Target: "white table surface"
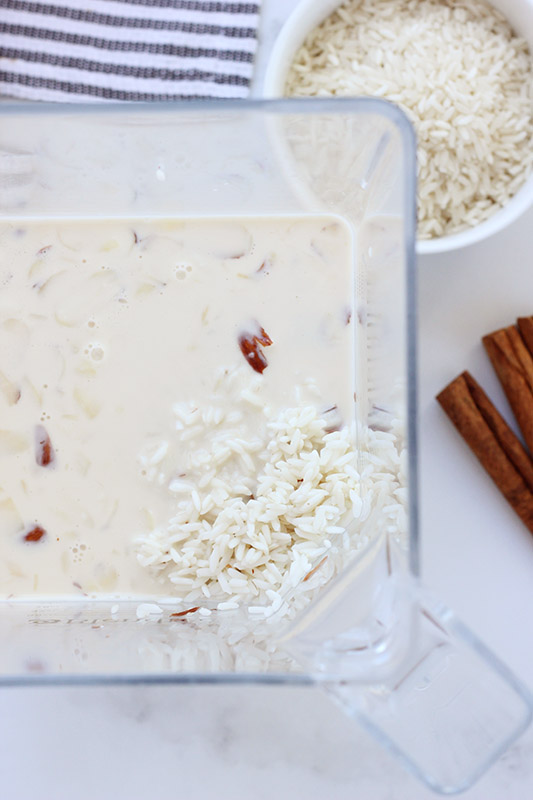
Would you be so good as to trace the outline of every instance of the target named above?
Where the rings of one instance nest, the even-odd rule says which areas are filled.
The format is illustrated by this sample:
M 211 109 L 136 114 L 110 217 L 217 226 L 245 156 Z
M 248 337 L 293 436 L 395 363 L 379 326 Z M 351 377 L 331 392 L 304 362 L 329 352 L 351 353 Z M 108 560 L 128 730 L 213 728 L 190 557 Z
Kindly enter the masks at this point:
M 271 798 L 319 800 L 426 800 L 435 796 L 409 775 L 314 688 L 125 687 L 96 689 L 16 689 L 0 691 L 0 796 L 6 800 L 135 800 L 177 798 L 191 800 L 266 800 Z M 533 632 L 529 608 L 533 571 L 533 540 L 495 490 L 435 403 L 434 394 L 465 367 L 475 374 L 504 411 L 508 410 L 480 346 L 480 335 L 533 311 L 533 211 L 511 228 L 483 244 L 457 254 L 419 260 L 420 313 L 420 398 L 423 570 L 426 583 L 461 615 L 528 685 L 533 685 Z M 462 795 L 467 800 L 526 800 L 533 797 L 533 733 L 531 728 L 473 789 Z M 255 87 L 258 95 L 270 49 L 281 24 L 298 0 L 265 0 Z

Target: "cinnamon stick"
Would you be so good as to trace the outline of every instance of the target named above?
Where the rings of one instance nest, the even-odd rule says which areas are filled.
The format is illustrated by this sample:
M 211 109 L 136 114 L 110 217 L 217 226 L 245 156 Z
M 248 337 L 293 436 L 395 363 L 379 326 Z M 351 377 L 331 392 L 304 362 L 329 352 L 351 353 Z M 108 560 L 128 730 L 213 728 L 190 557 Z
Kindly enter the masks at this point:
M 522 317 L 517 319 L 517 325 L 525 344 L 533 358 L 533 316 L 528 317 Z
M 533 453 L 533 357 L 526 346 L 516 326 L 510 326 L 487 335 L 483 337 L 483 343 L 512 409 L 530 452 Z
M 533 463 L 518 439 L 494 406 L 482 388 L 468 372 L 464 372 L 442 390 L 437 397 L 438 402 L 506 499 L 527 527 L 533 534 Z

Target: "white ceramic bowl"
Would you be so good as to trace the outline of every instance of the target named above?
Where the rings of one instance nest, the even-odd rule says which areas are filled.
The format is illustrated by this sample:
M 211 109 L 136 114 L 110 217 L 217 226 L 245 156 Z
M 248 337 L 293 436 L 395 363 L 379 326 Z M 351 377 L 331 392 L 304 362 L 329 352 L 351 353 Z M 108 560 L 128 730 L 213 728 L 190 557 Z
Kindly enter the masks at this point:
M 266 97 L 279 97 L 283 95 L 287 73 L 294 56 L 309 33 L 334 11 L 339 4 L 339 0 L 301 0 L 281 30 L 270 57 L 264 84 L 264 93 Z M 455 234 L 428 240 L 417 240 L 417 254 L 427 254 L 447 252 L 472 245 L 498 232 L 513 222 L 533 204 L 533 173 L 521 188 L 502 209 L 494 213 L 490 218 L 476 226 Z M 492 5 L 505 15 L 517 33 L 528 41 L 533 54 L 533 0 L 490 0 Z

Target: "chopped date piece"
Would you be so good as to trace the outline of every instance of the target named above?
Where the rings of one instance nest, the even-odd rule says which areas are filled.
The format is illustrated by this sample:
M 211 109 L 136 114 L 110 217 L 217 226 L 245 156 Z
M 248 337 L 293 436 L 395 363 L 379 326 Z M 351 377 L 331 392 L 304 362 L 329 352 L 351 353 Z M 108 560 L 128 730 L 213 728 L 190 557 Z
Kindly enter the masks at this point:
M 46 530 L 39 525 L 35 525 L 33 528 L 24 535 L 24 542 L 39 542 L 46 534 Z
M 244 333 L 239 336 L 239 346 L 242 353 L 250 366 L 257 372 L 262 374 L 265 369 L 269 364 L 260 345 L 267 347 L 272 344 L 272 340 L 262 327 L 259 327 L 259 333 Z
M 44 663 L 37 659 L 29 659 L 26 663 L 26 670 L 31 673 L 41 673 L 45 671 Z
M 327 560 L 328 556 L 324 556 L 320 562 L 312 569 L 305 575 L 302 582 L 305 582 L 311 578 Z
M 322 412 L 327 421 L 327 425 L 324 429 L 324 432 L 327 434 L 340 430 L 342 426 L 342 421 L 339 410 L 337 406 L 338 405 L 334 405 Z
M 188 614 L 198 611 L 199 607 L 193 607 L 188 609 L 181 612 L 175 612 L 170 615 L 171 618 L 178 618 L 183 617 Z
M 55 455 L 50 438 L 45 428 L 41 425 L 37 425 L 35 430 L 36 438 L 36 449 L 35 453 L 36 461 L 39 466 L 46 467 L 53 463 L 55 459 Z
M 270 337 L 269 336 L 261 326 L 259 336 L 255 336 L 258 342 L 265 346 L 269 346 L 273 343 Z
M 270 269 L 272 265 L 272 262 L 270 258 L 266 258 L 261 264 L 257 270 L 256 269 L 256 274 L 258 274 L 263 273 L 267 275 L 270 273 Z

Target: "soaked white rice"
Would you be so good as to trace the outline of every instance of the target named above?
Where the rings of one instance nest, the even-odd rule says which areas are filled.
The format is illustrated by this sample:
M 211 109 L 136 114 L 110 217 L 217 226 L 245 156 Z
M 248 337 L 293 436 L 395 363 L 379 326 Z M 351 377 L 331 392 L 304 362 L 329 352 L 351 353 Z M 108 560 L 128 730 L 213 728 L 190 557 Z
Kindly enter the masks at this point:
M 260 377 L 250 379 L 248 369 L 223 370 L 211 402 L 204 407 L 180 402 L 174 406 L 175 430 L 168 439 L 152 442 L 138 458 L 146 479 L 162 485 L 176 500 L 172 518 L 137 537 L 139 563 L 159 574 L 163 593 L 179 597 L 181 608 L 198 607 L 202 616 L 245 608 L 249 618 L 264 618 L 274 613 L 291 616 L 361 548 L 365 546 L 374 532 L 368 524 L 371 512 L 379 511 L 382 524 L 399 537 L 406 532 L 405 451 L 399 421 L 388 431 L 361 430 L 356 438 L 355 424 L 345 424 L 338 430 L 330 430 L 335 413 L 323 413 L 312 384 L 296 393 L 300 404 L 277 411 L 262 402 Z

